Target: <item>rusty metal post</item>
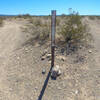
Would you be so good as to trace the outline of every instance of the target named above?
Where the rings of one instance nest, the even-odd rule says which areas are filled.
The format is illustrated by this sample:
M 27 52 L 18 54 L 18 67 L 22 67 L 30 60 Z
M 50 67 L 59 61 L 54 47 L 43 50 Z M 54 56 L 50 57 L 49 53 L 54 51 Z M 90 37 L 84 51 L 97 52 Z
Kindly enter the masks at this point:
M 54 67 L 54 60 L 55 46 L 55 39 L 56 25 L 56 10 L 51 11 L 52 14 L 51 19 L 51 55 L 52 57 L 51 60 L 52 58 L 51 63 L 51 67 Z
M 38 99 L 38 100 L 42 100 L 42 98 L 43 96 L 48 83 L 50 75 L 51 75 L 51 71 L 54 66 L 54 58 L 55 44 L 55 38 L 56 24 L 56 11 L 54 10 L 52 11 L 51 24 L 51 50 L 52 56 L 51 67 L 48 74 L 43 86 L 39 96 Z

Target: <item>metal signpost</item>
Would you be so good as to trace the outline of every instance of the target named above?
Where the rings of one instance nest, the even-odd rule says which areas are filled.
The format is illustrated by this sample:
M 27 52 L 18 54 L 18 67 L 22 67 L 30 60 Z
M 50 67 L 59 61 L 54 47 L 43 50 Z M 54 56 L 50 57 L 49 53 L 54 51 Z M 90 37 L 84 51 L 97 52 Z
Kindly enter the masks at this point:
M 50 75 L 51 75 L 51 71 L 54 66 L 54 58 L 55 44 L 55 38 L 56 24 L 56 11 L 54 10 L 50 13 L 52 13 L 51 20 L 51 51 L 52 55 L 51 53 L 52 58 L 51 63 L 51 67 L 45 81 L 39 96 L 38 99 L 38 100 L 42 100 L 42 98 L 43 96 L 48 83 Z
M 54 67 L 54 59 L 55 47 L 55 37 L 56 25 L 56 10 L 54 10 L 52 11 L 51 24 L 51 51 L 52 55 L 51 53 L 52 56 L 51 67 Z

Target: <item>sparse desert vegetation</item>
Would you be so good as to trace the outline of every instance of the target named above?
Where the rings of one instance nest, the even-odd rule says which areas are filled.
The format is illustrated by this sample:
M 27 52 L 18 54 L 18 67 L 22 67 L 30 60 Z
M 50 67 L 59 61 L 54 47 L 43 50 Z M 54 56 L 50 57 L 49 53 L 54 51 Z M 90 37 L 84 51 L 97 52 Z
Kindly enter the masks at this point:
M 3 100 L 37 100 L 46 78 L 50 69 L 51 63 L 51 41 L 50 37 L 51 31 L 51 16 L 28 16 L 15 16 L 6 17 L 4 20 L 4 24 L 0 29 L 0 85 L 0 99 Z M 61 72 L 59 77 L 55 80 L 50 79 L 43 97 L 43 100 L 95 100 L 99 100 L 100 98 L 100 77 L 100 66 L 99 68 L 100 62 L 100 45 L 99 47 L 100 41 L 100 19 L 96 17 L 93 21 L 89 16 L 80 16 L 75 13 L 74 15 L 70 15 L 70 16 L 67 15 L 57 16 L 56 21 L 56 37 L 55 60 L 55 65 L 59 66 Z M 74 43 L 76 48 L 78 44 L 78 47 L 77 52 L 70 53 L 70 54 L 66 56 L 66 45 L 68 44 L 73 45 L 73 49 L 74 47 Z M 86 44 L 91 42 L 88 41 L 90 36 L 92 35 L 94 39 L 93 43 L 91 43 L 91 46 Z M 85 42 L 85 45 L 81 45 L 84 44 Z
M 92 41 L 92 36 L 89 32 L 89 26 L 85 23 L 82 22 L 82 18 L 79 14 L 74 12 L 75 13 L 70 14 L 69 16 L 65 15 L 57 16 L 56 21 L 56 45 L 60 45 L 60 44 L 64 46 L 66 48 L 67 52 L 71 51 L 72 49 L 72 52 L 79 48 L 81 46 L 79 45 L 86 46 L 90 43 L 91 39 Z M 25 26 L 27 26 L 24 31 L 29 32 L 32 36 L 33 34 L 34 39 L 39 41 L 36 42 L 41 42 L 45 43 L 45 41 L 50 41 L 51 33 L 50 35 L 51 31 L 51 20 L 50 16 L 41 17 L 43 16 L 39 17 L 28 17 L 29 23 Z M 60 43 L 61 42 L 63 43 Z

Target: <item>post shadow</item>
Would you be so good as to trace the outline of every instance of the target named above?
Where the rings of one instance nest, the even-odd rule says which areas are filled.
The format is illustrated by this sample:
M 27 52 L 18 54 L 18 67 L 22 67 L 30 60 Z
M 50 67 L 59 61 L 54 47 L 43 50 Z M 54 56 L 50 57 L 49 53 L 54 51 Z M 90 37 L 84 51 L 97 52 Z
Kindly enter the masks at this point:
M 45 81 L 44 80 L 44 84 L 42 88 L 42 89 L 38 98 L 38 100 L 42 100 L 42 98 L 44 94 L 46 88 L 51 74 L 51 71 L 53 67 L 51 67 L 49 72 L 48 73 L 48 74 Z

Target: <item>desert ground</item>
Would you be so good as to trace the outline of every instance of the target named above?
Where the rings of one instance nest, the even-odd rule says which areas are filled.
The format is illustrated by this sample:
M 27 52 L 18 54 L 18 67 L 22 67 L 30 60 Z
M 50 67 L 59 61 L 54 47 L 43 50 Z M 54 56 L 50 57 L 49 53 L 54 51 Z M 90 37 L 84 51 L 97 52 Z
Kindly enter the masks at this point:
M 19 18 L 16 19 L 12 18 L 6 18 L 2 27 L 0 27 L 0 100 L 38 100 L 41 90 L 50 68 L 50 58 L 48 57 L 44 58 L 44 60 L 41 60 L 43 53 L 49 54 L 51 50 L 50 45 L 50 41 L 47 42 L 42 45 L 41 45 L 35 41 L 28 42 L 28 40 L 32 38 L 31 34 L 23 30 L 26 26 L 27 25 L 29 24 L 27 19 Z M 59 65 L 61 70 L 61 74 L 55 81 L 50 78 L 42 100 L 100 100 L 100 19 L 95 19 L 93 20 L 86 17 L 84 19 L 88 24 L 90 28 L 90 32 L 93 36 L 94 41 L 92 42 L 92 46 L 90 47 L 80 49 L 77 53 L 75 53 L 66 56 L 61 53 L 58 49 L 59 47 L 56 49 L 55 53 L 55 65 Z M 46 73 L 42 74 L 42 69 L 45 69 Z

